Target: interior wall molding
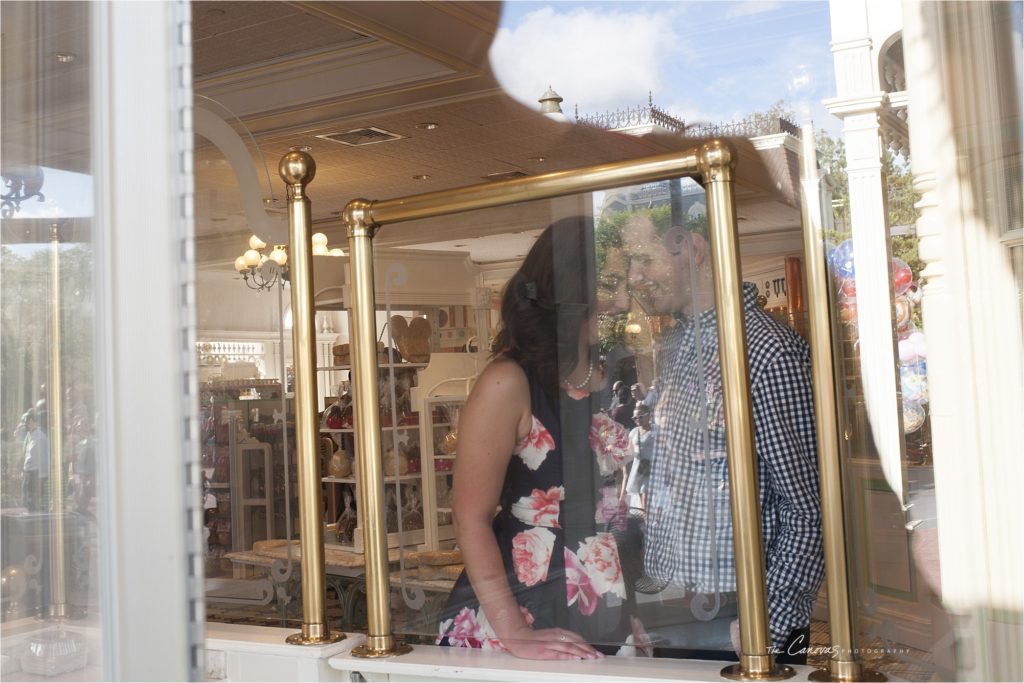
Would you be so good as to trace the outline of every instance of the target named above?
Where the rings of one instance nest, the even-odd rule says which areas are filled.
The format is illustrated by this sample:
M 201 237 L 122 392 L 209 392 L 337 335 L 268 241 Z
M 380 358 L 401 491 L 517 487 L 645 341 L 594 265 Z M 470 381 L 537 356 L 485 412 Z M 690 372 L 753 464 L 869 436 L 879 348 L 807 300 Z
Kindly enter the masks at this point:
M 318 16 L 360 33 L 369 34 L 391 43 L 428 57 L 454 70 L 477 74 L 482 71 L 480 64 L 486 62 L 477 54 L 459 54 L 442 46 L 459 45 L 465 41 L 451 41 L 451 34 L 440 40 L 435 34 L 428 40 L 407 30 L 396 28 L 394 7 L 386 8 L 393 3 L 351 3 L 298 1 L 293 4 L 311 15 Z M 441 7 L 449 3 L 416 3 L 428 7 L 436 12 L 457 19 L 462 23 L 479 31 L 482 23 L 476 18 L 466 22 L 466 13 L 446 11 Z M 416 13 L 419 30 L 423 32 L 432 22 L 424 22 L 422 9 Z M 485 48 L 489 46 L 497 20 L 489 33 Z M 379 20 L 375 15 L 383 10 L 390 19 L 385 21 L 383 14 Z M 450 29 L 457 34 L 456 26 Z

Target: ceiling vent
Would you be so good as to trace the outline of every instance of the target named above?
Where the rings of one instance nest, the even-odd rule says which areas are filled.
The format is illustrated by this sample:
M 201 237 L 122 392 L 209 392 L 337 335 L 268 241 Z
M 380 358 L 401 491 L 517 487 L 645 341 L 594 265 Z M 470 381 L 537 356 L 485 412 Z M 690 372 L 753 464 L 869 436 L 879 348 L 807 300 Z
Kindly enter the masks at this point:
M 513 170 L 511 171 L 507 171 L 494 173 L 483 176 L 483 179 L 489 181 L 499 181 L 510 180 L 520 178 L 527 177 L 531 174 L 529 174 L 520 170 Z
M 350 146 L 360 146 L 401 139 L 407 137 L 386 130 L 374 127 L 364 127 L 340 133 L 317 135 L 316 137 L 328 140 Z

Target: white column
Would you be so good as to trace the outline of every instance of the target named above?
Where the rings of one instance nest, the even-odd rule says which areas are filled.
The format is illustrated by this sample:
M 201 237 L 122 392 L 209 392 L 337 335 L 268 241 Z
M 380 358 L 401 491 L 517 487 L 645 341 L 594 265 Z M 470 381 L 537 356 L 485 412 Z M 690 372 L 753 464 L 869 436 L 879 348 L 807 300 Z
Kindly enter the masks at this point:
M 200 649 L 203 623 L 200 485 L 194 341 L 195 293 L 191 163 L 191 84 L 189 3 L 179 1 L 150 3 L 126 2 L 92 3 L 93 139 L 96 148 L 94 233 L 96 249 L 97 297 L 96 391 L 99 406 L 98 435 L 105 457 L 98 457 L 101 507 L 101 596 L 103 628 L 103 677 L 107 680 L 190 680 L 202 675 Z
M 924 3 L 905 1 L 904 55 L 911 102 L 910 130 L 916 190 L 922 193 L 918 226 L 920 257 L 925 261 L 922 315 L 927 341 L 943 605 L 958 615 L 958 677 L 963 680 L 1018 680 L 1021 675 L 1021 610 L 1024 603 L 1024 562 L 1020 542 L 1024 532 L 1019 500 L 1024 440 L 1021 319 L 1009 254 L 999 239 L 1006 228 L 1007 186 L 995 177 L 1020 146 L 1020 130 L 1000 130 L 1001 106 L 1020 94 L 1019 84 L 1000 82 L 996 61 L 1014 59 L 1005 45 L 1000 46 L 992 3 Z M 989 139 L 1003 132 L 1004 140 Z
M 899 372 L 897 361 L 891 270 L 891 252 L 888 231 L 886 185 L 883 162 L 884 149 L 880 135 L 879 112 L 884 105 L 883 97 L 874 97 L 862 102 L 866 109 L 845 113 L 843 130 L 846 144 L 850 213 L 856 272 L 858 334 L 861 364 L 861 377 L 867 412 L 884 475 L 896 494 L 903 498 L 902 458 L 904 445 L 899 397 Z
M 833 0 L 830 4 L 834 57 L 838 97 L 823 102 L 831 113 L 843 119 L 849 191 L 850 215 L 856 272 L 858 331 L 862 385 L 873 438 L 887 482 L 901 500 L 905 499 L 903 468 L 904 439 L 898 394 L 899 380 L 892 298 L 891 270 L 884 168 L 884 148 L 880 134 L 880 115 L 888 105 L 885 93 L 880 90 L 878 70 L 868 14 L 876 9 L 863 1 Z

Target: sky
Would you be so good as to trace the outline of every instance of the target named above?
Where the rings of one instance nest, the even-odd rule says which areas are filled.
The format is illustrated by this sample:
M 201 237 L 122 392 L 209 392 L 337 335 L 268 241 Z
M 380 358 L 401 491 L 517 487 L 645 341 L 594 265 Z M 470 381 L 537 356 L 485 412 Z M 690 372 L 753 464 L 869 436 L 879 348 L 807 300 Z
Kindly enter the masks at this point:
M 692 2 L 545 2 L 530 0 L 507 1 L 490 56 L 497 78 L 511 95 L 533 107 L 550 84 L 564 99 L 562 110 L 572 119 L 576 105 L 581 116 L 646 105 L 649 91 L 656 106 L 689 123 L 735 121 L 784 99 L 796 113 L 797 124 L 808 120 L 836 135 L 841 121 L 829 114 L 820 101 L 836 95 L 827 2 L 727 2 L 708 0 Z

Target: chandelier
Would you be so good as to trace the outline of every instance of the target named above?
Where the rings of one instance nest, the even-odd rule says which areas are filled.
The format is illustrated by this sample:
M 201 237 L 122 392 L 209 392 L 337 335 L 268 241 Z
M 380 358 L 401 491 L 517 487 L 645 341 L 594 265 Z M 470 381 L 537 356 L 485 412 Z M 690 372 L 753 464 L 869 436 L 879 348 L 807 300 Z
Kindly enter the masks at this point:
M 258 291 L 268 290 L 279 284 L 283 287 L 285 283 L 290 281 L 290 270 L 288 264 L 287 244 L 275 244 L 268 254 L 263 254 L 268 245 L 256 235 L 252 235 L 249 240 L 249 249 L 236 259 L 234 263 L 235 270 L 240 274 L 248 287 Z M 323 233 L 314 233 L 311 238 L 313 256 L 345 256 L 341 248 L 327 248 L 328 237 Z
M 2 171 L 2 182 L 5 189 L 0 197 L 0 217 L 9 218 L 20 211 L 22 202 L 36 196 L 40 202 L 45 202 L 45 196 L 41 191 L 45 177 L 43 169 L 37 166 L 9 168 Z

